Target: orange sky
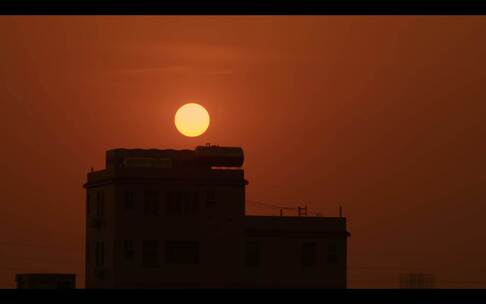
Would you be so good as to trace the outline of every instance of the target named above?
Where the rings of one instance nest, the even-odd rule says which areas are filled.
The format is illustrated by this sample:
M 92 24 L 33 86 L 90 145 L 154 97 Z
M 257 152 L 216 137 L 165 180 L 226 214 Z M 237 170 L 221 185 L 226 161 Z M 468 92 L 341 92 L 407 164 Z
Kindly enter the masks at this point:
M 166 148 L 192 148 L 200 144 L 238 145 L 244 147 L 248 199 L 289 206 L 307 204 L 312 211 L 335 216 L 341 203 L 349 220 L 349 287 L 397 287 L 399 272 L 418 271 L 434 273 L 439 287 L 486 287 L 486 256 L 484 213 L 486 206 L 485 126 L 480 123 L 486 116 L 486 17 L 388 16 L 280 16 L 272 17 L 224 16 L 28 17 L 1 16 L 0 21 L 0 82 L 1 138 L 0 287 L 14 287 L 15 272 L 77 272 L 83 281 L 84 194 L 82 186 L 89 168 L 103 168 L 105 150 L 117 147 Z M 211 127 L 202 137 L 183 138 L 176 130 L 172 119 L 176 109 L 187 101 L 198 101 L 211 113 Z M 275 213 L 275 211 L 249 208 L 250 213 Z

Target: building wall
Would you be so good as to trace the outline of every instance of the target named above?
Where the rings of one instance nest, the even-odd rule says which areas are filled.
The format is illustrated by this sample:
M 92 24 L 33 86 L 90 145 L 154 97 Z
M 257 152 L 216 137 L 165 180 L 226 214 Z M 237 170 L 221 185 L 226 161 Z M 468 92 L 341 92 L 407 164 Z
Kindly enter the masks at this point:
M 237 238 L 242 234 L 242 207 L 244 203 L 244 192 L 241 185 L 223 186 L 216 187 L 202 184 L 194 185 L 188 184 L 184 185 L 165 182 L 162 186 L 156 183 L 150 184 L 119 184 L 115 186 L 117 195 L 115 245 L 118 250 L 115 249 L 116 287 L 125 287 L 129 286 L 148 287 L 147 282 L 152 282 L 151 287 L 222 287 L 234 273 L 231 268 L 234 264 L 234 256 L 241 255 L 241 240 Z M 181 242 L 197 242 L 199 250 L 199 264 L 178 264 L 167 261 L 167 243 L 172 241 Z M 168 192 L 197 193 L 199 205 L 198 211 L 193 214 L 172 214 L 167 210 L 168 202 L 167 196 Z M 144 214 L 144 194 L 147 189 L 158 191 L 160 197 L 158 214 Z M 149 266 L 143 266 L 143 241 L 157 241 L 157 265 Z M 127 191 L 134 193 L 135 208 L 129 211 L 124 205 L 124 197 Z M 128 259 L 124 254 L 124 241 L 132 241 L 135 249 L 133 260 Z M 216 194 L 215 202 L 208 201 L 208 192 L 213 190 Z
M 243 273 L 245 287 L 284 288 L 346 288 L 346 272 L 347 240 L 348 234 L 345 229 L 346 224 L 344 218 L 278 217 L 248 216 L 246 220 L 245 231 L 246 236 L 245 243 L 247 247 L 258 245 L 259 249 L 259 265 L 245 265 Z M 244 253 L 249 254 L 248 247 Z

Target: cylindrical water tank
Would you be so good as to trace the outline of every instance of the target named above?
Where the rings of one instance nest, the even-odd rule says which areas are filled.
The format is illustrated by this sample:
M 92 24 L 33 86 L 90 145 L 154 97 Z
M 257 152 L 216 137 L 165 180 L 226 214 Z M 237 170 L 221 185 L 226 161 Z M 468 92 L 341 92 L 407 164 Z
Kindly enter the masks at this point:
M 231 147 L 209 146 L 199 146 L 195 148 L 197 162 L 205 165 L 217 167 L 242 167 L 244 159 L 243 149 L 240 147 Z

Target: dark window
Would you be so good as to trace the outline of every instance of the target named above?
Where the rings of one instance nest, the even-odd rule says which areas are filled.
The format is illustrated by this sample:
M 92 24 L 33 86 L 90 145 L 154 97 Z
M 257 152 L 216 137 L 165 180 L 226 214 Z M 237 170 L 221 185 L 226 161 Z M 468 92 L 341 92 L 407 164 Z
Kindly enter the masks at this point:
M 198 213 L 199 209 L 199 201 L 198 192 L 193 191 L 185 193 L 183 203 L 183 214 L 188 215 L 193 215 Z
M 328 257 L 328 262 L 331 264 L 337 264 L 338 262 L 338 258 L 336 254 L 329 254 Z
M 177 215 L 178 214 L 182 213 L 182 199 L 183 201 L 182 193 L 183 192 L 179 191 L 175 193 L 175 210 L 177 211 Z
M 211 207 L 215 205 L 216 201 L 216 194 L 214 189 L 208 189 L 206 193 L 206 205 L 207 207 Z
M 335 243 L 330 243 L 328 247 L 329 248 L 329 252 L 335 253 L 337 249 L 337 247 Z
M 199 213 L 199 196 L 198 192 L 194 191 L 187 192 L 179 191 L 171 191 L 167 193 L 166 207 L 166 211 L 167 215 L 193 215 Z
M 170 191 L 166 193 L 166 202 L 165 200 L 166 214 L 169 215 L 173 215 L 174 211 L 174 192 Z
M 125 191 L 125 209 L 129 210 L 133 210 L 134 208 L 134 193 L 131 191 L 127 191 L 129 190 Z
M 142 248 L 142 266 L 147 267 L 154 267 L 158 266 L 158 241 L 154 240 L 149 240 L 151 241 L 143 241 Z
M 195 214 L 199 213 L 199 193 L 197 192 L 196 191 L 193 195 L 192 202 L 191 200 L 192 207 L 191 205 L 192 211 Z
M 23 278 L 19 277 L 18 279 L 17 277 L 17 288 L 19 289 L 23 289 L 25 286 L 25 282 Z
M 104 241 L 96 241 L 96 246 L 95 250 L 96 256 L 96 266 L 103 266 L 104 264 Z
M 334 243 L 330 243 L 328 247 L 328 258 L 327 256 L 328 263 L 333 264 L 339 263 L 338 262 L 338 257 L 336 252 L 337 248 L 337 245 Z
M 97 192 L 96 203 L 96 216 L 99 217 L 103 217 L 104 215 L 105 204 L 104 199 L 104 193 L 102 192 Z
M 101 241 L 100 244 L 100 259 L 101 265 L 104 265 L 105 255 L 105 250 L 104 241 Z
M 96 241 L 95 244 L 95 265 L 98 266 L 100 265 L 100 254 L 99 241 Z
M 199 264 L 199 243 L 194 241 L 166 241 L 166 263 L 171 264 Z
M 166 210 L 167 215 L 180 215 L 182 212 L 182 193 L 180 192 L 171 191 L 167 193 Z
M 90 241 L 86 242 L 85 255 L 86 264 L 89 264 L 90 262 L 90 249 L 89 242 Z
M 90 196 L 87 192 L 86 199 L 86 213 L 88 217 L 90 214 Z
M 261 256 L 261 247 L 259 242 L 257 241 L 249 241 L 246 243 L 245 262 L 245 266 L 248 267 L 258 267 L 260 266 Z
M 135 260 L 134 259 L 134 245 L 132 240 L 124 240 L 123 243 L 123 254 L 125 259 L 131 261 Z
M 301 262 L 303 267 L 314 267 L 316 264 L 316 257 L 317 259 L 316 250 L 316 244 L 313 242 L 307 242 L 303 244 L 302 245 L 302 256 Z
M 144 194 L 144 214 L 147 215 L 158 215 L 159 206 L 158 193 L 157 191 L 147 190 Z

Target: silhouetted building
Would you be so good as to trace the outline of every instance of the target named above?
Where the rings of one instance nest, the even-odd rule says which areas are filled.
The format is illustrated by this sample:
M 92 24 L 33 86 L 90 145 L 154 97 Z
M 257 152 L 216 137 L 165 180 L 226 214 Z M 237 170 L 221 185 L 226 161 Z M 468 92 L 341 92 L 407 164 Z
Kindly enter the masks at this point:
M 47 273 L 29 273 L 25 274 L 16 274 L 16 285 L 17 289 L 74 289 L 76 285 L 75 278 L 75 274 L 69 274 Z
M 339 217 L 245 216 L 245 188 L 247 184 L 241 167 L 243 163 L 243 152 L 241 148 L 209 146 L 199 146 L 195 150 L 115 149 L 106 152 L 106 169 L 88 173 L 88 182 L 83 186 L 87 189 L 86 246 L 86 288 L 250 288 L 254 287 L 273 288 L 297 287 L 346 288 L 346 257 L 347 243 L 346 218 Z
M 420 273 L 408 273 L 404 274 L 400 274 L 400 288 L 407 289 L 414 289 L 435 288 L 435 279 L 433 275 L 432 274 Z

